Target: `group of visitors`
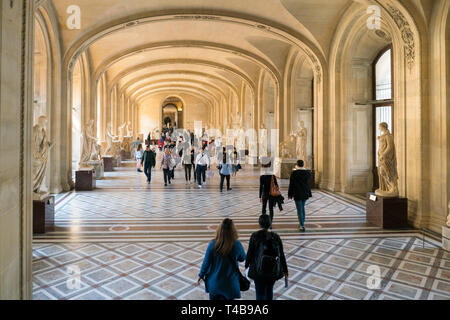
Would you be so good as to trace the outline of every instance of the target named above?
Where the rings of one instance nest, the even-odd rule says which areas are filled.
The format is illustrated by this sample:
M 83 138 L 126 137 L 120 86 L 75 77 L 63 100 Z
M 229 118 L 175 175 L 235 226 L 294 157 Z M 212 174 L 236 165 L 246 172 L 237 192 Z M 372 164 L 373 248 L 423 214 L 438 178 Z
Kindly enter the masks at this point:
M 259 198 L 262 203 L 262 214 L 259 218 L 260 231 L 252 233 L 246 254 L 241 243 L 238 239 L 238 232 L 232 220 L 228 218 L 224 219 L 217 229 L 215 237 L 208 245 L 199 275 L 198 286 L 201 281 L 205 281 L 205 290 L 209 295 L 211 300 L 231 300 L 241 298 L 241 291 L 247 291 L 250 285 L 249 280 L 240 273 L 239 262 L 245 262 L 246 275 L 255 282 L 256 300 L 273 300 L 273 289 L 276 282 L 285 277 L 285 287 L 287 287 L 289 275 L 281 237 L 276 233 L 271 231 L 273 219 L 273 209 L 276 203 L 283 200 L 275 175 L 268 170 L 271 166 L 270 162 L 262 167 L 267 170 L 260 176 L 260 183 Z M 304 161 L 298 160 L 290 178 L 288 193 L 288 198 L 294 200 L 297 210 L 300 227 L 305 232 L 305 203 L 312 195 L 310 185 L 311 175 L 310 171 L 304 168 Z M 230 171 L 225 156 L 221 169 L 221 186 L 223 186 L 223 176 L 229 175 Z M 265 214 L 268 203 L 270 215 Z M 222 174 L 223 169 L 226 174 Z
M 205 290 L 209 295 L 211 300 L 231 300 L 241 298 L 241 291 L 246 291 L 249 287 L 248 281 L 239 270 L 239 262 L 245 262 L 245 267 L 249 278 L 254 280 L 257 300 L 273 300 L 273 288 L 276 281 L 285 278 L 286 284 L 289 276 L 281 238 L 275 233 L 270 231 L 271 221 L 269 215 L 260 215 L 259 220 L 260 230 L 252 234 L 246 254 L 242 244 L 238 239 L 239 235 L 233 221 L 227 217 L 217 228 L 215 239 L 209 243 L 199 274 L 198 285 L 201 281 L 205 281 Z

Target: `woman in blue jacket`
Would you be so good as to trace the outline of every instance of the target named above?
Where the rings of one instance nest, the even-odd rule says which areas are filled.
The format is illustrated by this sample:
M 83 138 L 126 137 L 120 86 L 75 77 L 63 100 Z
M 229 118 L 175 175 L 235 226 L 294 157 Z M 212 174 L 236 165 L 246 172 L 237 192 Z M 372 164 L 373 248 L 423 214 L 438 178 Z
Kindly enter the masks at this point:
M 238 270 L 239 262 L 245 261 L 246 255 L 242 245 L 238 238 L 238 234 L 232 219 L 225 218 L 217 229 L 215 239 L 210 242 L 206 252 L 199 276 L 198 285 L 202 279 L 205 283 L 206 292 L 210 294 L 210 300 L 231 300 L 241 298 Z

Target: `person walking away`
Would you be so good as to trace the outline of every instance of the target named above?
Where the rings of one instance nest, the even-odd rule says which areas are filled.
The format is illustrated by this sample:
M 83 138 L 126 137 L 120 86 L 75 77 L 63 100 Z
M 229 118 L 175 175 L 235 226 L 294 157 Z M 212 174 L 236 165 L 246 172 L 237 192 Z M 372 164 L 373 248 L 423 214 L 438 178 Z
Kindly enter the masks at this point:
M 227 164 L 226 154 L 224 153 L 222 162 L 219 166 L 220 178 L 220 192 L 224 192 L 223 191 L 224 180 L 226 179 L 227 183 L 227 191 L 231 191 L 233 189 L 231 188 L 230 187 L 230 182 L 232 171 L 231 165 L 228 162 Z
M 278 187 L 277 177 L 271 172 L 265 171 L 260 177 L 259 200 L 262 204 L 262 214 L 266 214 L 267 206 L 268 204 L 269 208 L 270 219 L 273 223 L 274 211 L 274 207 L 276 203 L 276 196 L 271 195 L 271 188 L 273 184 Z M 267 169 L 271 167 L 271 162 L 267 163 L 269 164 L 263 165 L 263 169 Z M 272 226 L 269 228 L 272 229 Z
M 161 160 L 161 164 L 160 168 L 164 169 L 163 170 L 164 178 L 164 185 L 167 186 L 167 184 L 171 184 L 171 174 L 170 170 L 172 161 L 172 156 L 168 147 L 166 147 L 164 151 L 164 154 Z
M 137 169 L 138 172 L 142 172 L 142 163 L 143 149 L 142 144 L 139 144 L 135 152 L 136 165 Z
M 194 151 L 193 149 L 189 152 L 183 152 L 186 153 L 182 155 L 182 159 L 185 172 L 185 176 L 186 184 L 191 184 L 191 176 L 194 159 Z
M 202 148 L 200 154 L 198 154 L 195 162 L 196 166 L 197 174 L 197 179 L 199 188 L 202 188 L 202 181 L 205 182 L 206 178 L 206 173 L 207 169 L 210 165 L 209 157 L 205 154 L 205 152 L 204 148 Z
M 271 221 L 269 215 L 260 215 L 259 220 L 260 230 L 252 234 L 250 239 L 245 266 L 248 271 L 248 277 L 254 280 L 256 292 L 256 300 L 273 300 L 273 288 L 276 281 L 284 278 L 287 283 L 289 276 L 288 269 L 281 239 L 278 234 L 270 231 Z
M 305 222 L 306 214 L 305 205 L 307 200 L 312 197 L 312 194 L 310 186 L 310 180 L 312 179 L 312 175 L 310 171 L 304 168 L 304 160 L 298 160 L 293 172 L 291 173 L 288 194 L 288 199 L 294 199 L 297 210 L 300 227 L 304 233 L 306 231 L 305 226 Z
M 155 168 L 156 162 L 156 153 L 152 150 L 151 150 L 149 145 L 148 144 L 142 158 L 142 162 L 141 164 L 144 168 L 144 172 L 147 178 L 147 183 L 150 184 L 151 180 L 151 171 L 154 166 Z
M 215 239 L 209 243 L 201 268 L 199 275 L 198 286 L 202 280 L 205 282 L 205 290 L 209 295 L 211 300 L 231 300 L 241 298 L 240 286 L 238 273 L 239 263 L 245 261 L 246 256 L 242 245 L 238 238 L 238 234 L 235 225 L 231 219 L 225 218 L 217 229 Z

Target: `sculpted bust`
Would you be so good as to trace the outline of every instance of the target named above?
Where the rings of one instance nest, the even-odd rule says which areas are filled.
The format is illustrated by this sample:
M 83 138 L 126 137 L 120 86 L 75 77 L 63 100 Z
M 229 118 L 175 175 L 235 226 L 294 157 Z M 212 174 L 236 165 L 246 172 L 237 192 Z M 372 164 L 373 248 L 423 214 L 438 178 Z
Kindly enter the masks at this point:
M 379 144 L 378 155 L 378 163 L 379 189 L 375 191 L 375 195 L 386 197 L 398 197 L 398 178 L 396 154 L 393 136 L 388 129 L 388 124 L 383 122 L 379 124 L 379 129 L 382 133 L 382 135 L 378 137 Z

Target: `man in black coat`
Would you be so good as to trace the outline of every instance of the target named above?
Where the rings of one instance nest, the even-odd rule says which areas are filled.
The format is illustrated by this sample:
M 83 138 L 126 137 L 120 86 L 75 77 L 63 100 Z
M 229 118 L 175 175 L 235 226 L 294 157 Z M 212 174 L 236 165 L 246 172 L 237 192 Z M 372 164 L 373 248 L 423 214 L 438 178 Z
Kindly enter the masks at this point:
M 313 196 L 312 195 L 310 187 L 310 182 L 312 175 L 310 171 L 305 169 L 303 160 L 298 160 L 295 168 L 291 175 L 290 180 L 288 195 L 288 199 L 294 199 L 296 206 L 299 220 L 302 231 L 306 231 L 305 226 L 305 206 L 306 200 Z
M 150 150 L 150 146 L 148 145 L 147 145 L 142 158 L 141 163 L 143 164 L 144 168 L 144 172 L 147 177 L 147 183 L 150 184 L 151 180 L 151 171 L 154 166 L 155 168 L 156 162 L 156 153 L 152 150 Z

